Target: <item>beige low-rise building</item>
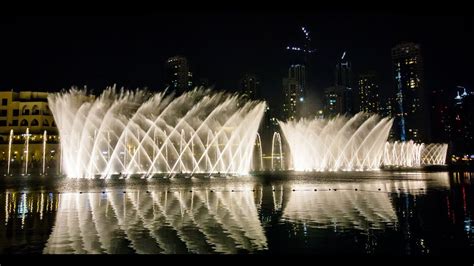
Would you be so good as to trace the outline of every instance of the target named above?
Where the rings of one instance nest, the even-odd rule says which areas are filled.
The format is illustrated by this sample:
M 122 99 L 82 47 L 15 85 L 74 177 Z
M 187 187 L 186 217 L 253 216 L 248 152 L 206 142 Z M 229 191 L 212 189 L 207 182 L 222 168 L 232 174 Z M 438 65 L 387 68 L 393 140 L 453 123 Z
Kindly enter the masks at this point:
M 54 118 L 48 106 L 48 92 L 21 91 L 23 92 L 4 91 L 0 93 L 0 164 L 6 173 L 8 166 L 8 161 L 10 158 L 10 172 L 17 173 L 23 173 L 26 169 L 26 162 L 31 173 L 42 173 L 43 169 L 43 156 L 46 164 L 47 172 L 51 172 L 53 168 L 56 168 L 59 156 L 59 141 L 58 130 L 55 123 Z M 44 145 L 44 139 L 46 131 L 46 145 Z

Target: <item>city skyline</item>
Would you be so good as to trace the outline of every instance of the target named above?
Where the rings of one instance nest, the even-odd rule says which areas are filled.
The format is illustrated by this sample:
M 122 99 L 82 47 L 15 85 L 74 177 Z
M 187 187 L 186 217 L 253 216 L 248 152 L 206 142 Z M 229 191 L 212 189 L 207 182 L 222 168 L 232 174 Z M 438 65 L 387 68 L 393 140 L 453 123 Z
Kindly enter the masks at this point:
M 217 89 L 237 91 L 242 74 L 253 73 L 259 78 L 263 97 L 276 106 L 283 102 L 281 81 L 288 69 L 291 54 L 285 49 L 289 43 L 297 45 L 304 41 L 300 28 L 304 25 L 311 35 L 312 46 L 317 50 L 310 56 L 311 72 L 307 75 L 314 87 L 308 88 L 309 100 L 321 108 L 324 89 L 334 84 L 334 67 L 342 53 L 346 52 L 355 75 L 374 69 L 380 76 L 380 90 L 382 98 L 389 96 L 393 90 L 390 50 L 400 42 L 408 41 L 420 44 L 425 67 L 426 90 L 440 89 L 453 90 L 459 85 L 472 88 L 473 80 L 469 74 L 472 40 L 472 17 L 413 16 L 386 14 L 343 13 L 329 12 L 312 14 L 295 12 L 285 16 L 279 13 L 258 15 L 254 13 L 221 12 L 217 14 L 210 12 L 201 15 L 183 12 L 180 20 L 173 20 L 178 13 L 158 14 L 154 16 L 128 17 L 4 17 L 0 22 L 0 27 L 8 41 L 0 44 L 0 50 L 4 59 L 1 69 L 4 75 L 0 81 L 0 89 L 5 90 L 38 90 L 57 91 L 75 85 L 98 89 L 114 84 L 128 88 L 147 87 L 153 90 L 164 90 L 166 74 L 163 63 L 171 56 L 182 55 L 188 59 L 195 79 L 207 79 Z M 338 18 L 338 23 L 332 23 L 334 18 Z

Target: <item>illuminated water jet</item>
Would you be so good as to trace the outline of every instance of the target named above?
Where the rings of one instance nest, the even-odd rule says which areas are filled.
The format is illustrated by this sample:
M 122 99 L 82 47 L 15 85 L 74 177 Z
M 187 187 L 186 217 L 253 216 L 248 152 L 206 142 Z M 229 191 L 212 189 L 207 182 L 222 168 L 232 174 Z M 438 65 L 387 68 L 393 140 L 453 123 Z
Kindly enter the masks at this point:
M 208 90 L 200 89 L 193 90 L 178 97 L 167 96 L 163 93 L 151 94 L 142 90 L 118 92 L 115 88 L 107 88 L 98 98 L 93 97 L 84 90 L 72 89 L 68 92 L 52 94 L 47 98 L 57 124 L 61 140 L 62 164 L 63 170 L 68 177 L 83 178 L 101 177 L 106 178 L 119 174 L 128 177 L 134 174 L 146 176 L 163 173 L 202 173 L 245 174 L 249 172 L 252 160 L 253 150 L 258 128 L 265 109 L 265 103 L 253 101 L 244 102 L 240 96 L 223 93 L 212 93 Z
M 359 170 L 370 170 L 379 169 L 384 149 L 384 145 L 387 140 L 389 132 L 392 126 L 393 119 L 387 118 L 381 118 L 377 115 L 369 115 L 365 113 L 359 113 L 350 118 L 345 116 L 338 116 L 333 119 L 302 119 L 298 121 L 279 122 L 281 129 L 290 149 L 290 155 L 292 166 L 289 168 L 298 171 L 333 171 L 344 170 L 348 171 Z

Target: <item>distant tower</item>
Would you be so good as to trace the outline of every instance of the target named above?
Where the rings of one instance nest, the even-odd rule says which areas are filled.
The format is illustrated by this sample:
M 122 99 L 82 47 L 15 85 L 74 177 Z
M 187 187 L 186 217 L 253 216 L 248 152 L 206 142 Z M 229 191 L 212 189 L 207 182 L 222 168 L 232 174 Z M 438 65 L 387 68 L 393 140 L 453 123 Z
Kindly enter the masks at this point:
M 431 90 L 431 118 L 432 140 L 433 142 L 446 143 L 450 141 L 451 128 L 450 121 L 451 120 L 450 113 L 451 108 L 450 104 L 452 95 L 449 94 L 447 90 L 443 89 Z
M 245 74 L 240 81 L 240 88 L 242 93 L 245 98 L 254 100 L 260 97 L 258 92 L 260 83 L 258 79 L 255 75 L 251 74 Z
M 210 83 L 208 79 L 206 78 L 200 78 L 197 83 L 196 85 L 200 87 L 208 88 L 210 85 Z
M 306 75 L 307 71 L 305 65 L 301 65 L 297 64 L 298 65 L 291 65 L 289 69 L 289 73 L 288 77 L 290 88 L 296 83 L 295 92 L 293 101 L 295 106 L 295 118 L 298 118 L 304 115 L 305 109 L 304 111 L 305 101 L 305 93 L 307 86 L 307 79 Z
M 392 48 L 392 53 L 393 75 L 396 85 L 395 95 L 396 93 L 396 133 L 402 141 L 408 140 L 421 141 L 425 141 L 429 139 L 429 106 L 427 102 L 423 78 L 423 66 L 420 47 L 418 44 L 410 43 L 403 43 Z
M 180 94 L 187 91 L 192 88 L 192 74 L 189 70 L 188 62 L 186 58 L 181 56 L 175 56 L 168 59 L 165 64 L 166 76 L 166 86 Z
M 353 89 L 353 82 L 351 64 L 348 60 L 345 50 L 341 57 L 336 65 L 335 74 L 335 87 L 342 91 L 343 96 L 344 100 L 343 113 L 352 114 L 356 112 L 354 105 L 355 105 L 355 99 Z
M 368 72 L 359 76 L 358 81 L 358 94 L 360 102 L 359 111 L 367 112 L 372 113 L 379 113 L 381 110 L 380 103 L 379 88 L 379 84 L 375 72 Z
M 474 149 L 474 92 L 471 92 L 464 87 L 458 86 L 456 91 L 456 95 L 454 98 L 454 104 L 452 108 L 452 114 L 450 118 L 451 122 L 451 131 L 450 138 L 452 141 L 456 154 L 471 154 Z
M 300 92 L 301 90 L 299 86 L 299 82 L 296 79 L 292 78 L 284 78 L 283 81 L 283 91 L 284 95 L 283 112 L 284 119 L 289 120 L 297 119 L 297 106 L 299 102 Z
M 291 65 L 288 71 L 288 77 L 283 79 L 284 104 L 283 108 L 284 114 L 284 119 L 297 119 L 303 115 L 304 111 L 304 102 L 305 98 L 304 93 L 304 89 L 307 83 L 306 74 L 306 66 L 299 64 Z
M 345 103 L 344 90 L 342 87 L 338 87 L 332 86 L 334 87 L 329 87 L 324 90 L 324 115 L 326 118 L 330 118 L 345 113 Z
M 309 73 L 310 63 L 309 56 L 316 51 L 311 46 L 311 38 L 308 30 L 304 27 L 301 28 L 304 36 L 303 42 L 298 46 L 287 46 L 286 50 L 293 52 L 297 54 L 290 67 L 288 77 L 283 80 L 283 88 L 287 112 L 284 113 L 287 119 L 290 117 L 297 118 L 306 114 L 305 105 L 306 92 L 309 86 L 308 77 L 307 73 Z M 292 105 L 294 105 L 294 109 L 292 112 Z

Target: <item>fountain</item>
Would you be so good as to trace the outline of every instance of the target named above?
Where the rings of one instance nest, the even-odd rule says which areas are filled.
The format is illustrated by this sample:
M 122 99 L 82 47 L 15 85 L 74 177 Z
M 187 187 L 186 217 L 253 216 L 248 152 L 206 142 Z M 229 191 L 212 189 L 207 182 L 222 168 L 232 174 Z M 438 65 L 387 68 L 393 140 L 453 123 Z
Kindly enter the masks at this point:
M 14 133 L 12 128 L 10 131 L 9 139 L 8 152 L 7 173 L 7 175 L 10 175 L 11 156 L 12 143 L 13 135 Z
M 42 174 L 45 175 L 46 165 L 46 148 L 47 136 L 47 132 L 45 129 L 43 136 L 43 141 L 42 158 Z
M 412 141 L 400 142 L 397 141 L 393 142 L 386 142 L 384 149 L 383 165 L 389 167 L 396 167 L 413 168 L 432 165 L 445 165 L 446 161 L 448 144 L 435 143 L 429 144 L 419 143 L 419 144 Z
M 448 147 L 448 144 L 444 143 L 430 143 L 432 144 L 424 145 L 421 156 L 421 164 L 424 165 L 445 165 L 446 163 Z
M 264 170 L 263 161 L 262 143 L 261 138 L 259 133 L 257 133 L 256 144 L 258 153 L 257 158 L 259 161 L 259 166 L 258 170 L 254 165 L 253 170 L 256 171 L 254 170 L 262 171 Z
M 278 144 L 278 149 L 279 153 L 276 159 L 278 159 L 280 166 L 279 170 L 283 170 L 284 168 L 283 163 L 282 144 L 280 133 L 276 132 L 273 134 L 272 143 L 272 147 L 271 166 L 271 170 L 274 171 L 276 170 L 274 161 L 275 157 L 275 144 Z
M 331 171 L 344 170 L 348 171 L 357 170 L 372 170 L 379 169 L 384 150 L 384 145 L 387 140 L 393 121 L 391 118 L 381 118 L 377 115 L 369 115 L 365 113 L 359 113 L 350 118 L 345 116 L 338 116 L 332 119 L 302 119 L 298 121 L 279 122 L 281 128 L 286 141 L 289 145 L 293 169 L 297 171 Z
M 61 139 L 62 167 L 67 177 L 84 178 L 100 177 L 107 178 L 119 174 L 129 177 L 136 174 L 150 177 L 155 174 L 166 173 L 206 173 L 245 174 L 249 172 L 258 128 L 265 109 L 265 102 L 250 101 L 240 104 L 243 100 L 241 96 L 222 93 L 212 93 L 208 90 L 196 89 L 178 97 L 168 96 L 163 93 L 152 94 L 144 90 L 128 91 L 118 91 L 113 87 L 107 89 L 97 98 L 88 94 L 86 90 L 72 89 L 67 92 L 52 94 L 48 97 L 49 105 L 57 125 Z
M 448 145 L 439 143 L 427 144 L 411 141 L 397 142 L 386 142 L 393 120 L 388 118 L 381 118 L 377 115 L 369 115 L 365 113 L 359 113 L 352 117 L 338 116 L 330 120 L 318 119 L 311 120 L 303 119 L 299 121 L 279 122 L 290 149 L 293 166 L 294 170 L 300 171 L 375 170 L 382 167 L 411 168 L 417 168 L 427 166 L 445 165 Z
M 29 128 L 26 129 L 25 142 L 25 160 L 25 171 L 24 175 L 28 175 L 28 171 L 29 153 L 29 139 L 30 135 L 29 132 Z

